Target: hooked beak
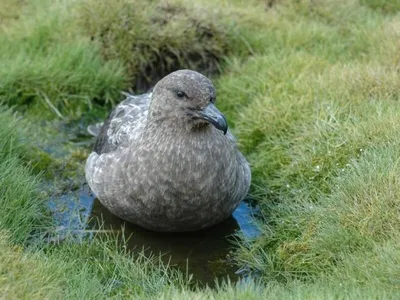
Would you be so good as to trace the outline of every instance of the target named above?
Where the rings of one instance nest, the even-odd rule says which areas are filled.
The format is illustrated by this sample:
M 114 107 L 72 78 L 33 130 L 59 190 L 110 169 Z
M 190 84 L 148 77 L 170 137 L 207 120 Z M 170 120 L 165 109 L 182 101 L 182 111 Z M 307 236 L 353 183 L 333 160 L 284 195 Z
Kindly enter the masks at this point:
M 210 103 L 203 110 L 198 112 L 198 117 L 205 120 L 221 131 L 223 131 L 224 135 L 226 134 L 228 129 L 228 125 L 225 116 L 216 108 L 214 104 Z

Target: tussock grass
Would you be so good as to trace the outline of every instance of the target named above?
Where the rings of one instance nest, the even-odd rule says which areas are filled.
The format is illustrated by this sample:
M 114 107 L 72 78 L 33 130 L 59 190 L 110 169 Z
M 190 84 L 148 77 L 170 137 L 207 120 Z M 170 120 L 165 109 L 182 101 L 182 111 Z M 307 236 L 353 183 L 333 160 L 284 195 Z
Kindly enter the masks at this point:
M 82 26 L 99 47 L 105 59 L 118 59 L 124 62 L 132 82 L 131 86 L 140 89 L 147 88 L 170 72 L 183 68 L 199 70 L 207 74 L 216 73 L 219 61 L 232 47 L 230 40 L 231 31 L 229 27 L 217 19 L 221 16 L 216 12 L 204 9 L 201 5 L 196 5 L 188 1 L 155 2 L 118 0 L 113 2 L 83 1 L 83 4 L 77 7 L 79 18 L 82 22 Z

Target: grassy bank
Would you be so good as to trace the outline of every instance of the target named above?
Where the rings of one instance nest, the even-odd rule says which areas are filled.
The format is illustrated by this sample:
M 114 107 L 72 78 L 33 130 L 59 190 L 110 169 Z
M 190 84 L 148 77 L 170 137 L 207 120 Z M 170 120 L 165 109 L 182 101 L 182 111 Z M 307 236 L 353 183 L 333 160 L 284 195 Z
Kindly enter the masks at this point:
M 204 0 L 196 4 L 185 1 L 156 2 L 119 0 L 109 4 L 90 0 L 67 3 L 63 1 L 6 1 L 0 5 L 0 100 L 20 113 L 17 117 L 3 108 L 0 117 L 0 291 L 5 297 L 68 298 L 136 297 L 163 299 L 229 299 L 398 298 L 400 291 L 400 198 L 399 178 L 400 104 L 399 63 L 400 7 L 395 0 L 325 1 L 224 1 L 218 4 Z M 60 159 L 39 150 L 32 152 L 31 144 L 44 148 L 57 134 L 57 130 L 47 130 L 41 137 L 33 126 L 46 119 L 50 127 L 58 120 L 82 119 L 85 124 L 105 116 L 113 104 L 119 101 L 120 90 L 145 90 L 160 77 L 177 68 L 193 68 L 212 75 L 218 91 L 218 106 L 227 116 L 242 149 L 252 166 L 253 183 L 251 192 L 261 209 L 260 229 L 263 234 L 251 244 L 238 245 L 236 260 L 239 266 L 246 264 L 259 276 L 256 282 L 250 280 L 235 284 L 223 284 L 213 290 L 189 288 L 185 275 L 166 267 L 156 259 L 148 259 L 140 255 L 133 257 L 111 236 L 74 243 L 48 244 L 47 237 L 57 231 L 46 209 L 46 198 L 38 191 L 45 178 L 52 180 L 53 168 L 59 168 Z M 60 176 L 73 177 L 87 149 L 74 148 L 69 169 Z
M 338 10 L 338 3 L 328 5 L 316 3 L 311 9 L 305 3 L 288 5 L 267 14 L 270 23 L 281 22 L 282 16 L 290 16 L 275 33 L 281 52 L 269 50 L 267 45 L 259 55 L 234 63 L 227 68 L 225 74 L 218 80 L 229 108 L 229 100 L 235 96 L 243 106 L 232 113 L 240 140 L 251 161 L 254 178 L 254 192 L 263 208 L 266 218 L 263 237 L 248 249 L 243 249 L 240 258 L 262 272 L 266 279 L 284 281 L 323 278 L 345 282 L 385 285 L 392 288 L 398 286 L 399 271 L 398 262 L 399 215 L 396 176 L 397 172 L 399 129 L 398 101 L 400 94 L 397 65 L 399 59 L 398 26 L 397 17 L 373 10 L 355 2 L 348 2 Z M 295 26 L 303 27 L 294 40 L 292 35 Z

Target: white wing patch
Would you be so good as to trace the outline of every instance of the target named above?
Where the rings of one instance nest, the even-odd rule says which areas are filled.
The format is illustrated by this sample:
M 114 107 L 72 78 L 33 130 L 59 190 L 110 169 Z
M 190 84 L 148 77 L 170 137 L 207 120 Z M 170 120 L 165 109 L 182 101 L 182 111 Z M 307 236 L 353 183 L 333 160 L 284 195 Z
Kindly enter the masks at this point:
M 136 140 L 140 137 L 146 125 L 151 96 L 151 92 L 150 94 L 145 94 L 138 96 L 127 94 L 127 98 L 118 105 L 110 115 L 108 119 L 104 123 L 97 138 L 95 149 L 96 153 L 101 153 L 113 151 L 117 148 Z
M 115 117 L 111 120 L 109 128 L 107 130 L 108 142 L 114 145 L 121 144 L 122 141 L 127 140 L 136 140 L 141 134 L 146 124 L 147 117 L 148 113 L 148 103 L 142 103 L 145 105 L 141 105 L 141 103 L 135 103 L 130 102 L 126 103 L 121 103 L 116 109 L 116 113 Z

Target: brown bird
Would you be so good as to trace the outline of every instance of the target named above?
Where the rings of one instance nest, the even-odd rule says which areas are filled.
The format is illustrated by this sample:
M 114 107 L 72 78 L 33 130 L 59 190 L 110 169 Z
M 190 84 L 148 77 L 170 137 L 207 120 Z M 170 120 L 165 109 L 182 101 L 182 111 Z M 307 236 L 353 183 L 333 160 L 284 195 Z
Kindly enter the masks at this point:
M 155 231 L 189 231 L 202 229 L 218 223 L 229 217 L 248 192 L 251 180 L 251 174 L 249 164 L 237 148 L 234 138 L 228 129 L 225 117 L 215 106 L 216 96 L 215 87 L 209 79 L 201 74 L 190 70 L 179 70 L 168 75 L 157 83 L 152 93 L 138 96 L 130 95 L 116 107 L 102 126 L 87 128 L 98 137 L 93 151 L 87 159 L 85 171 L 88 184 L 104 206 L 114 214 L 130 222 Z

